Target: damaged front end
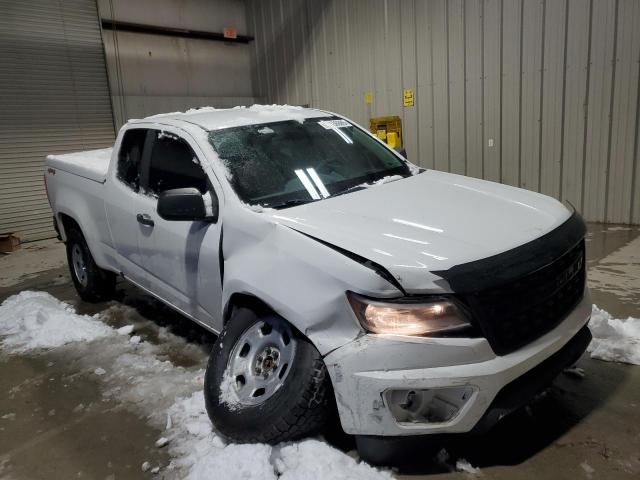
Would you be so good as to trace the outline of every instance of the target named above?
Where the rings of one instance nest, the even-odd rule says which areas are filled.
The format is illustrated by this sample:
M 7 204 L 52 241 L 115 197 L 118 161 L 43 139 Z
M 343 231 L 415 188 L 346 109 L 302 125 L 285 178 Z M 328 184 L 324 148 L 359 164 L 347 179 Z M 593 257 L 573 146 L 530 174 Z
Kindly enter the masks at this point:
M 490 413 L 492 404 L 512 382 L 527 382 L 519 379 L 539 367 L 545 374 L 536 375 L 542 381 L 530 383 L 526 391 L 517 386 L 516 392 L 524 392 L 521 398 L 527 401 L 531 399 L 538 389 L 547 384 L 564 368 L 571 365 L 585 351 L 590 334 L 585 326 L 590 316 L 591 306 L 589 295 L 586 290 L 582 301 L 557 328 L 517 351 L 501 356 L 496 355 L 486 338 L 426 337 L 368 334 L 330 353 L 324 358 L 332 378 L 343 429 L 349 434 L 384 436 L 398 436 L 469 432 L 481 423 L 493 424 L 506 413 L 522 405 L 511 398 L 504 404 L 498 405 L 498 414 Z M 547 361 L 557 353 L 559 360 Z

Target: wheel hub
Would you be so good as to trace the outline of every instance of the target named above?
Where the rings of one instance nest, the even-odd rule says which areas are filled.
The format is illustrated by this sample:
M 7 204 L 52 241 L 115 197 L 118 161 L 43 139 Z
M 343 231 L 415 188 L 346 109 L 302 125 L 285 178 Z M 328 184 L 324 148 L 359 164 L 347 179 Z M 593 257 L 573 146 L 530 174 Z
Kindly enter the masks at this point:
M 266 379 L 277 370 L 279 366 L 280 352 L 275 346 L 269 346 L 264 349 L 256 356 L 254 368 L 255 374 L 261 376 Z
M 258 405 L 266 400 L 283 386 L 295 357 L 296 343 L 291 330 L 284 320 L 277 318 L 269 318 L 255 324 L 250 327 L 239 337 L 230 353 L 225 374 L 229 376 L 234 380 L 231 385 L 238 402 L 244 405 Z

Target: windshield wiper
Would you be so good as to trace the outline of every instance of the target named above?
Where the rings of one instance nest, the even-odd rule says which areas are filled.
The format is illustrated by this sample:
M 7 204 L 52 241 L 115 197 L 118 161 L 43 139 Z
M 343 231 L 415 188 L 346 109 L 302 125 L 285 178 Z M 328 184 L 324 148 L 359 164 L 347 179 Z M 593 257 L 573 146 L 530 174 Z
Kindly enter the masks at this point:
M 339 196 L 342 195 L 356 191 L 361 190 L 368 188 L 368 186 L 366 185 L 356 185 L 343 190 L 331 195 L 331 197 Z
M 310 203 L 317 201 L 316 199 L 293 199 L 285 201 L 279 204 L 273 205 L 269 208 L 279 209 L 291 207 L 305 204 Z

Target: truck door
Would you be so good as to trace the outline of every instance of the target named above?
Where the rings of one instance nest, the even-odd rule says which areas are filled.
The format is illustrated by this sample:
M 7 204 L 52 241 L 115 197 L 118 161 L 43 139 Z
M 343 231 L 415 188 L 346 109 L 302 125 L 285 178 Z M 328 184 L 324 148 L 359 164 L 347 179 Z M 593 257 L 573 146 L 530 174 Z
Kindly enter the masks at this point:
M 105 206 L 109 227 L 117 255 L 116 256 L 120 269 L 126 277 L 147 289 L 148 284 L 142 264 L 142 260 L 138 245 L 138 237 L 141 226 L 136 220 L 136 214 L 139 209 L 143 196 L 141 189 L 142 167 L 142 159 L 149 130 L 144 128 L 133 128 L 125 131 L 119 145 L 114 145 L 118 153 L 114 160 L 116 164 L 111 166 L 108 180 L 105 185 Z
M 163 191 L 176 188 L 194 187 L 204 194 L 217 195 L 222 213 L 221 189 L 214 175 L 206 174 L 201 162 L 205 157 L 195 142 L 178 129 L 153 130 L 150 152 L 143 165 L 143 181 L 147 194 L 142 200 L 138 215 L 145 219 L 146 227 L 140 230 L 138 241 L 143 267 L 147 273 L 151 285 L 150 290 L 185 313 L 217 330 L 221 329 L 221 283 L 218 252 L 220 240 L 220 222 L 200 221 L 170 221 L 162 219 L 157 213 L 157 196 Z

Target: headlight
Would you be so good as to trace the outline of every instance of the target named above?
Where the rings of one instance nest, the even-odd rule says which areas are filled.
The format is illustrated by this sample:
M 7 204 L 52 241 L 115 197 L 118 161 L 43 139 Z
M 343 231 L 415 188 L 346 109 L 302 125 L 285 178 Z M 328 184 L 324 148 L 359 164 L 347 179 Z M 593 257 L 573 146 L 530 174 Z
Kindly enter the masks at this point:
M 362 326 L 369 332 L 383 334 L 410 335 L 418 336 L 423 335 L 443 335 L 448 334 L 472 327 L 459 307 L 450 300 L 438 298 L 431 301 L 419 302 L 389 302 L 370 299 L 348 291 L 347 296 L 350 304 Z

